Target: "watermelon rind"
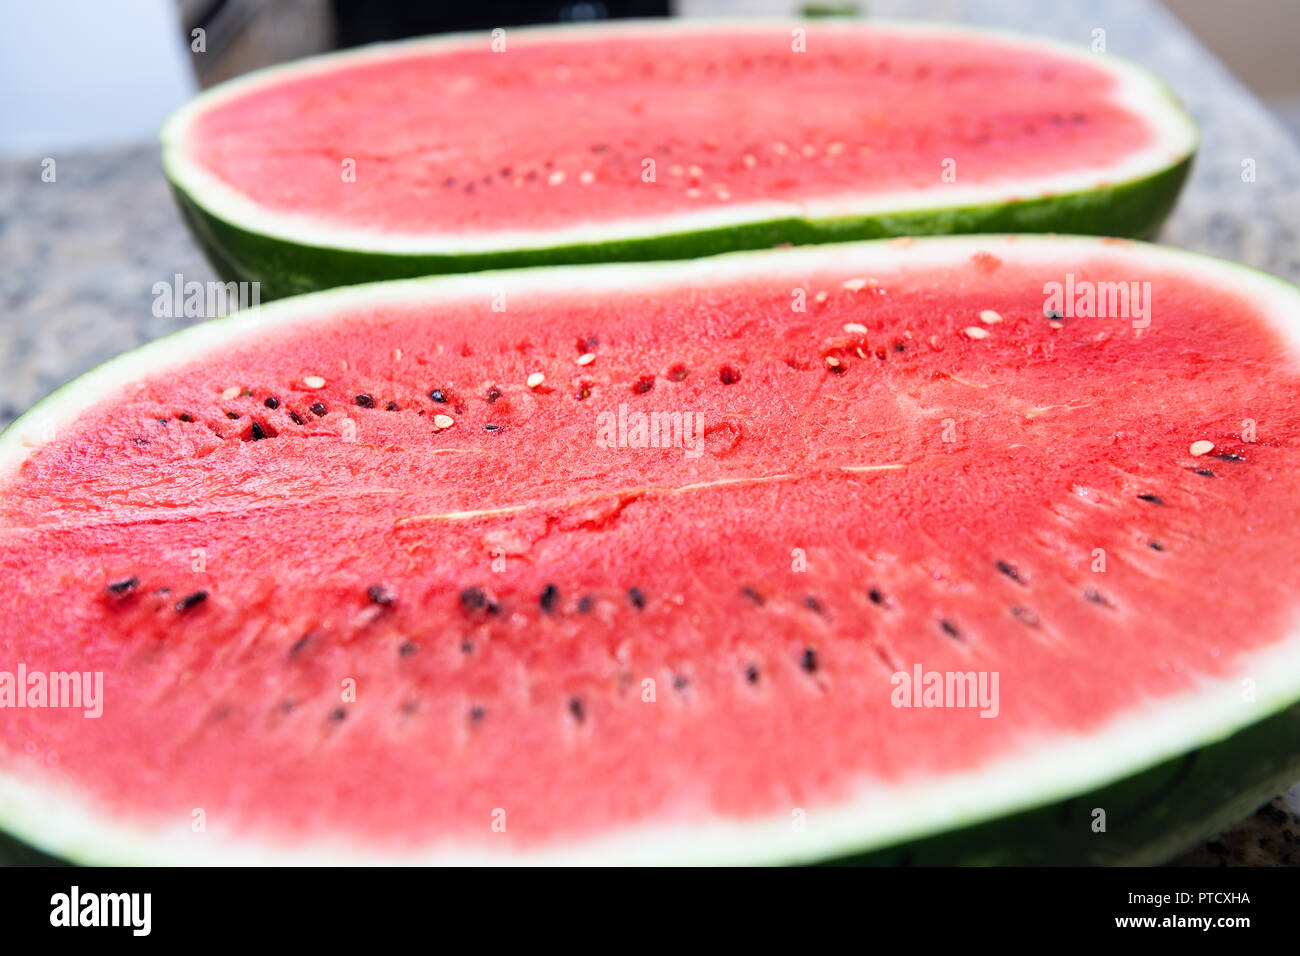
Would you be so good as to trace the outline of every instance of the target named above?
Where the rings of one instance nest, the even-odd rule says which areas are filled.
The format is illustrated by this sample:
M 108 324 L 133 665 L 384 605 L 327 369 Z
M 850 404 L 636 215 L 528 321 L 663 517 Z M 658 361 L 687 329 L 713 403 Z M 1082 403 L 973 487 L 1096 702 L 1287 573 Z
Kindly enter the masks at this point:
M 809 862 L 1139 864 L 1159 862 L 1221 830 L 1300 777 L 1300 614 L 1284 637 L 1236 661 L 1230 671 L 1174 696 L 1141 700 L 1092 731 L 1037 737 L 1017 754 L 969 771 L 869 786 L 845 801 L 811 811 L 805 832 L 792 832 L 788 814 L 746 819 L 708 818 L 689 823 L 633 827 L 577 842 L 518 850 L 447 844 L 380 849 L 330 834 L 288 845 L 272 834 L 241 832 L 195 839 L 187 828 L 155 829 L 102 812 L 83 797 L 11 772 L 0 773 L 0 829 L 54 856 L 89 863 L 325 864 L 329 863 L 454 864 L 736 864 Z M 574 295 L 781 274 L 803 275 L 811 268 L 858 270 L 953 265 L 985 252 L 1014 263 L 1084 262 L 1106 249 L 1120 249 L 1134 270 L 1157 269 L 1229 291 L 1267 320 L 1300 362 L 1300 288 L 1262 272 L 1207 256 L 1134 241 L 1078 237 L 980 235 L 745 252 L 693 261 L 603 265 L 434 277 L 343 288 L 285 300 L 193 326 L 118 357 L 53 393 L 0 434 L 0 480 L 7 478 L 58 429 L 134 382 L 289 322 L 327 321 L 341 309 L 489 295 L 551 291 Z M 1106 810 L 1106 831 L 1093 830 L 1095 809 Z
M 690 258 L 746 249 L 891 237 L 984 232 L 1045 232 L 1151 238 L 1170 212 L 1189 173 L 1199 140 L 1195 124 L 1163 81 L 1145 69 L 1110 53 L 1096 53 L 1054 40 L 1006 31 L 919 22 L 828 20 L 821 29 L 983 38 L 1082 60 L 1114 74 L 1119 81 L 1117 100 L 1147 120 L 1156 138 L 1149 148 L 1119 165 L 1073 171 L 1048 178 L 982 186 L 938 185 L 933 189 L 792 203 L 754 202 L 725 208 L 555 229 L 460 235 L 387 233 L 333 226 L 306 215 L 289 216 L 260 206 L 188 158 L 186 147 L 192 124 L 208 110 L 237 96 L 296 77 L 418 52 L 481 48 L 487 44 L 486 34 L 456 34 L 368 46 L 253 72 L 207 91 L 175 112 L 162 127 L 163 164 L 185 221 L 214 268 L 228 281 L 259 282 L 262 300 L 350 284 L 416 276 L 532 266 Z M 588 26 L 512 28 L 511 43 L 603 38 L 706 31 L 791 30 L 799 21 L 650 21 Z

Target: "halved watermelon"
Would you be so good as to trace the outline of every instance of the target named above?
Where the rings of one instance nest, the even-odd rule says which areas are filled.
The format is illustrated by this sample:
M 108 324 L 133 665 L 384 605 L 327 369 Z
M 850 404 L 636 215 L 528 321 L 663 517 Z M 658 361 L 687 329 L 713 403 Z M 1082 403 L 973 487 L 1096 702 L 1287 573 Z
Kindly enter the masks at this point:
M 1187 173 L 1196 142 L 1194 125 L 1157 78 L 1120 59 L 1043 39 L 943 25 L 819 22 L 707 23 L 660 21 L 461 35 L 370 47 L 259 72 L 206 93 L 178 112 L 163 129 L 164 164 L 191 230 L 226 279 L 260 281 L 263 298 L 383 278 L 527 265 L 689 257 L 738 249 L 909 234 L 1003 231 L 1047 231 L 1136 236 L 1151 234 L 1169 211 Z
M 194 327 L 125 355 L 54 394 L 0 436 L 0 670 L 103 673 L 102 717 L 74 707 L 10 707 L 0 725 L 0 822 L 49 851 L 89 861 L 763 862 L 828 859 L 933 835 L 960 858 L 1148 861 L 1173 852 L 1300 775 L 1299 636 L 1300 289 L 1238 265 L 1125 240 L 981 236 L 817 246 L 692 261 L 485 273 L 348 288 L 286 301 Z M 1068 811 L 1007 815 L 1091 790 Z

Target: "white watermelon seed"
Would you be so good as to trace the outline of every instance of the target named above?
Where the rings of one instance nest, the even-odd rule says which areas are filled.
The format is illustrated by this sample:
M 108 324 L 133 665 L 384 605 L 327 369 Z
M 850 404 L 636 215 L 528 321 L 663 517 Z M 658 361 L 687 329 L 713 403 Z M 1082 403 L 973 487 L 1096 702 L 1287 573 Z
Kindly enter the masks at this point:
M 543 373 L 539 372 L 533 372 L 527 378 L 526 383 L 528 388 L 537 388 L 545 381 L 545 377 Z
M 999 313 L 993 310 L 986 309 L 979 313 L 979 318 L 981 322 L 991 325 L 999 323 L 1004 320 Z
M 595 359 L 594 353 L 585 353 L 576 359 L 576 365 L 583 366 L 591 364 Z
M 584 171 L 580 174 L 579 179 L 580 183 L 584 185 L 588 185 L 595 181 L 595 175 L 590 171 Z
M 565 180 L 565 174 L 562 170 L 553 171 L 548 178 L 548 182 L 552 187 L 560 184 Z
M 440 414 L 435 416 L 434 421 L 435 427 L 441 430 L 451 427 L 454 423 L 454 419 L 446 415 Z
M 846 323 L 843 327 L 844 332 L 852 334 L 866 334 L 868 330 L 864 325 L 857 323 Z
M 227 388 L 221 393 L 221 397 L 226 400 L 230 400 L 239 396 L 241 389 L 239 386 L 232 386 Z
M 1213 450 L 1215 446 L 1213 442 L 1208 440 L 1199 440 L 1192 443 L 1189 449 L 1191 456 L 1203 456 Z
M 868 280 L 861 278 L 852 278 L 842 282 L 842 287 L 847 290 L 855 292 L 859 291 L 867 286 Z
M 826 356 L 825 362 L 828 367 L 834 369 L 840 367 L 841 363 L 837 357 L 833 356 Z
M 974 340 L 980 340 L 988 338 L 989 333 L 986 329 L 979 327 L 967 327 L 964 331 L 967 336 Z
M 319 389 L 325 387 L 326 383 L 324 378 L 317 376 L 308 376 L 303 379 L 303 385 L 310 389 Z

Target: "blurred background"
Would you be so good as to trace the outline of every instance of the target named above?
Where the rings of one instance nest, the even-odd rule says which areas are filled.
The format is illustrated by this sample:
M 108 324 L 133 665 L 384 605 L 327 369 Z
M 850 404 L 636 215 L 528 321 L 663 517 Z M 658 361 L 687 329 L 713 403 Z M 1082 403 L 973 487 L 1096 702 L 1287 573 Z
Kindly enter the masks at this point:
M 804 7 L 832 8 L 864 14 L 908 15 L 909 4 L 823 1 L 810 4 L 772 0 L 480 0 L 466 4 L 413 0 L 74 0 L 8 0 L 0 10 L 0 153 L 15 155 L 58 149 L 79 149 L 152 137 L 164 115 L 196 90 L 256 68 L 328 50 L 382 40 L 440 32 L 561 21 L 578 21 L 639 16 L 766 15 L 799 13 Z M 1295 0 L 1164 0 L 1164 5 L 1260 99 L 1295 136 L 1300 137 L 1300 70 L 1295 67 L 1295 50 L 1300 47 L 1300 3 Z M 921 14 L 931 18 L 943 4 L 917 3 Z M 1098 4 L 1061 1 L 1082 13 Z M 962 5 L 954 3 L 952 19 L 959 19 Z M 1033 31 L 1032 19 L 1022 29 Z

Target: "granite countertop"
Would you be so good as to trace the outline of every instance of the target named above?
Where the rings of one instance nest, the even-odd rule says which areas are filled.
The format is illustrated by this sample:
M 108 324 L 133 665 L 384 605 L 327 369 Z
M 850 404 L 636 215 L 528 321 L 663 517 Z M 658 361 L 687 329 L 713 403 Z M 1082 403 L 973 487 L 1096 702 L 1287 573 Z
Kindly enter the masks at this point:
M 169 195 L 155 142 L 79 155 L 57 155 L 57 181 L 42 183 L 42 156 L 0 161 L 0 280 L 0 426 L 6 425 L 45 394 L 104 360 L 188 324 L 186 319 L 152 315 L 153 285 L 178 273 L 201 282 L 215 277 L 188 236 Z M 1020 29 L 1088 45 L 1094 29 L 1105 29 L 1108 50 L 1143 63 L 1165 77 L 1202 126 L 1203 139 L 1195 170 L 1175 212 L 1159 238 L 1163 242 L 1240 261 L 1300 282 L 1300 252 L 1295 225 L 1300 222 L 1300 148 L 1272 116 L 1173 16 L 1150 0 L 1096 0 L 1085 9 L 1051 0 L 873 0 L 866 4 L 872 17 L 939 19 Z M 1300 785 L 1214 841 L 1180 859 L 1180 864 L 1300 863 Z M 770 15 L 796 11 L 798 4 L 776 0 L 680 0 L 679 9 L 686 15 L 752 13 Z M 1242 161 L 1254 159 L 1256 182 L 1242 182 Z

